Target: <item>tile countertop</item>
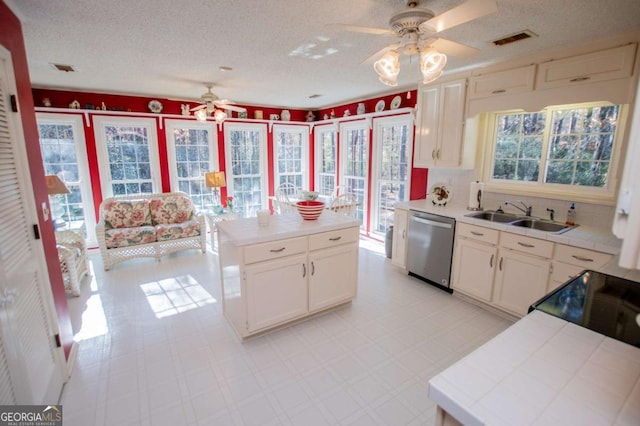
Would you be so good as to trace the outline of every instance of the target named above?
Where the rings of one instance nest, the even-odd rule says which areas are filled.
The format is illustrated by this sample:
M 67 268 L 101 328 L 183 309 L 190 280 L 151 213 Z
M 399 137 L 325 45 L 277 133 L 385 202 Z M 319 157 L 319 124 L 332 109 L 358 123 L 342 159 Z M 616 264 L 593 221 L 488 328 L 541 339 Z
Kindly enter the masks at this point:
M 539 311 L 533 311 L 502 333 L 429 381 L 429 397 L 441 408 L 465 425 L 640 425 L 640 349 Z
M 223 221 L 216 224 L 219 230 L 223 231 L 224 237 L 237 246 L 241 246 L 290 238 L 337 230 L 352 227 L 359 227 L 361 224 L 359 220 L 327 210 L 324 210 L 317 220 L 305 221 L 297 212 L 283 215 L 270 215 L 269 226 L 259 226 L 256 218 L 249 218 L 232 221 Z
M 412 209 L 453 218 L 460 222 L 471 224 L 541 239 L 587 249 L 594 250 L 615 255 L 620 254 L 621 240 L 614 236 L 609 229 L 596 228 L 582 225 L 561 234 L 555 234 L 532 229 L 518 227 L 465 216 L 474 213 L 465 207 L 457 205 L 435 206 L 428 200 L 416 200 L 408 202 L 395 203 L 394 208 L 407 210 Z

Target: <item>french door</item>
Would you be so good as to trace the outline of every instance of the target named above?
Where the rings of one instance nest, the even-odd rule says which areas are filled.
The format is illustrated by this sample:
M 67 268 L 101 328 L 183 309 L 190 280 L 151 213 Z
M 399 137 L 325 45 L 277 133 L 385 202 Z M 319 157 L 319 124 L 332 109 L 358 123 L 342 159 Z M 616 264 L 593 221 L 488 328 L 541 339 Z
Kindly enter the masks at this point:
M 308 175 L 309 130 L 308 126 L 278 125 L 273 125 L 273 131 L 274 169 L 274 180 L 276 189 L 280 184 L 289 183 L 300 189 L 308 189 L 309 180 Z
M 368 212 L 367 205 L 369 201 L 368 186 L 369 158 L 369 128 L 367 120 L 353 121 L 340 124 L 340 153 L 341 184 L 346 187 L 346 192 L 354 193 L 357 197 L 358 206 L 356 212 L 356 217 L 362 221 L 362 227 L 366 228 L 366 220 Z
M 372 194 L 371 206 L 371 232 L 384 235 L 393 223 L 394 209 L 394 203 L 402 201 L 408 201 L 412 159 L 413 133 L 413 119 L 407 115 L 378 118 L 374 120 L 373 141 Z
M 314 138 L 315 136 L 315 181 L 314 190 L 325 196 L 330 196 L 333 192 L 337 185 L 337 177 L 338 139 L 336 126 L 331 125 L 315 126 Z

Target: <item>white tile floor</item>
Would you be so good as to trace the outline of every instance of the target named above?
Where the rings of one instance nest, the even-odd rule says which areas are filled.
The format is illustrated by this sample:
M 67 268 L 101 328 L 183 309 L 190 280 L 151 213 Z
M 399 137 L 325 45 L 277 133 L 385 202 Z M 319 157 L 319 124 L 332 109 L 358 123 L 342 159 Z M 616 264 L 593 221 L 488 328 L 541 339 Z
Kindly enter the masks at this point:
M 84 282 L 81 297 L 69 299 L 79 350 L 74 372 L 62 395 L 65 425 L 305 425 L 433 425 L 436 407 L 427 397 L 427 380 L 507 327 L 510 322 L 399 272 L 382 253 L 382 245 L 365 241 L 361 246 L 357 299 L 351 304 L 314 319 L 241 343 L 222 315 L 216 255 L 210 251 L 205 255 L 190 251 L 164 257 L 161 262 L 145 259 L 123 262 L 105 273 L 98 251 L 89 252 L 94 276 L 89 286 Z

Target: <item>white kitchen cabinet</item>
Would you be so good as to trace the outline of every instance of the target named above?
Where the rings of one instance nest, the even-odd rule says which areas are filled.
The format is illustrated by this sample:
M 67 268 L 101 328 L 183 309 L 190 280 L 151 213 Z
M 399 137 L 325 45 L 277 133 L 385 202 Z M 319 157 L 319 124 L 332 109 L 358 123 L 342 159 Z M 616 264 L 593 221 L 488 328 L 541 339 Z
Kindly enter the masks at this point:
M 358 243 L 347 243 L 337 247 L 309 252 L 309 312 L 312 313 L 350 300 L 356 297 L 358 264 Z
M 456 243 L 454 262 L 453 280 L 452 285 L 453 289 L 481 300 L 490 303 L 492 299 L 494 277 L 494 273 L 497 261 L 497 254 L 498 250 L 496 246 L 464 238 L 457 238 Z
M 526 315 L 530 305 L 546 294 L 551 267 L 550 257 L 552 256 L 554 243 L 520 235 L 502 232 L 500 236 L 500 244 L 493 296 L 493 303 L 499 307 L 516 315 L 521 316 Z
M 407 234 L 408 228 L 408 210 L 395 209 L 394 214 L 394 223 L 392 247 L 392 264 L 401 268 L 406 269 Z
M 552 270 L 547 292 L 551 292 L 586 269 L 596 270 L 604 265 L 611 260 L 613 256 L 609 254 L 591 250 L 560 244 L 556 244 L 555 252 L 552 263 Z
M 589 83 L 628 77 L 632 75 L 636 49 L 636 44 L 629 44 L 624 46 L 572 57 L 547 62 L 539 65 L 536 86 L 536 90 Z
M 507 70 L 469 77 L 469 84 L 468 99 L 476 99 L 509 94 L 523 93 L 533 91 L 535 79 L 536 64 L 523 67 Z
M 248 332 L 252 333 L 279 324 L 298 318 L 307 314 L 308 310 L 307 261 L 307 254 L 304 253 L 273 260 L 251 264 L 246 267 L 245 275 L 247 323 Z
M 414 149 L 414 167 L 459 167 L 462 163 L 465 95 L 466 89 L 466 79 L 462 79 L 438 84 L 425 86 L 420 88 L 418 102 L 419 108 Z

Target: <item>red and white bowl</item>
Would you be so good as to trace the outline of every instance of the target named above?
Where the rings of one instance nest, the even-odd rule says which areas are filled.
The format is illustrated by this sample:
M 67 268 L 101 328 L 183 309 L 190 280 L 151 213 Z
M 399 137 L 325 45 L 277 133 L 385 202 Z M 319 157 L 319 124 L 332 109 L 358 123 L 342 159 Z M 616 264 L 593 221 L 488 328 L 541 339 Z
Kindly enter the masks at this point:
M 300 201 L 296 203 L 296 205 L 299 213 L 304 220 L 316 220 L 320 215 L 324 209 L 325 205 L 322 201 Z

